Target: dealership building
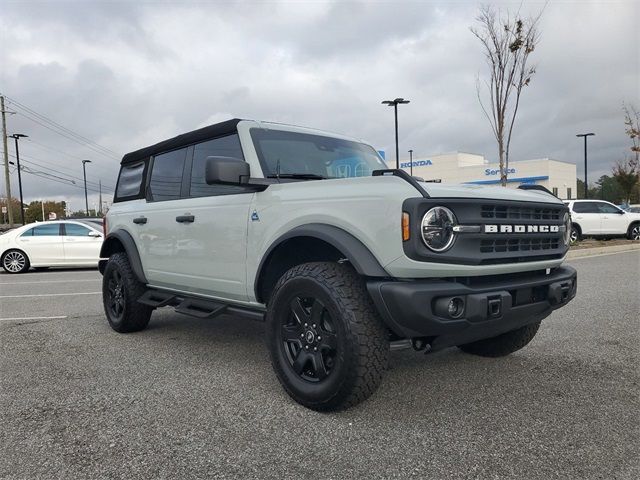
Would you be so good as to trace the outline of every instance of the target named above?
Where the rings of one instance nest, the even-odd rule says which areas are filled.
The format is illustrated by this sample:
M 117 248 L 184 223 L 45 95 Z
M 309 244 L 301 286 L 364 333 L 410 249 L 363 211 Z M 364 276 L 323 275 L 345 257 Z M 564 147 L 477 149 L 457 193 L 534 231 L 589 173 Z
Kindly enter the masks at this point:
M 500 172 L 498 163 L 490 163 L 482 155 L 456 152 L 413 159 L 412 174 L 430 181 L 440 181 L 444 183 L 465 183 L 481 185 L 500 185 Z M 569 199 L 576 198 L 577 189 L 576 182 L 576 164 L 546 158 L 511 162 L 509 164 L 507 187 L 516 188 L 522 184 L 534 184 L 543 186 L 562 199 Z M 408 159 L 400 159 L 400 168 L 411 173 L 411 165 Z

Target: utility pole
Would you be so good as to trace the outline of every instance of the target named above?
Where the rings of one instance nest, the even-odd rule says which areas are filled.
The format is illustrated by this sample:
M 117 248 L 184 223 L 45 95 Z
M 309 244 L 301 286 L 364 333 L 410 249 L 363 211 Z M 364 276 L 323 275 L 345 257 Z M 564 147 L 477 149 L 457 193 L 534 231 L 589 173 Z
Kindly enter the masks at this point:
M 99 216 L 102 216 L 102 197 L 101 184 L 101 180 L 99 180 Z
M 587 169 L 587 137 L 596 135 L 593 133 L 587 133 L 583 134 L 577 134 L 576 137 L 584 137 L 584 198 L 587 199 L 588 197 L 588 192 Z
M 4 96 L 0 96 L 0 108 L 2 120 L 2 135 L 4 158 L 4 163 L 5 185 L 7 197 L 7 206 L 9 227 L 13 228 L 13 215 L 11 205 L 11 190 L 9 168 L 7 137 L 6 126 L 6 118 L 5 101 Z
M 86 171 L 86 163 L 91 163 L 91 160 L 82 160 L 83 172 L 84 182 L 85 202 L 86 212 L 86 216 L 89 217 L 88 199 L 87 192 Z
M 25 225 L 24 208 L 23 196 L 21 176 L 21 168 L 20 163 L 18 142 L 20 138 L 26 138 L 29 136 L 22 134 L 14 134 L 10 136 L 13 138 L 15 142 L 16 158 L 18 173 L 19 188 L 20 200 L 20 205 L 21 219 L 22 225 Z

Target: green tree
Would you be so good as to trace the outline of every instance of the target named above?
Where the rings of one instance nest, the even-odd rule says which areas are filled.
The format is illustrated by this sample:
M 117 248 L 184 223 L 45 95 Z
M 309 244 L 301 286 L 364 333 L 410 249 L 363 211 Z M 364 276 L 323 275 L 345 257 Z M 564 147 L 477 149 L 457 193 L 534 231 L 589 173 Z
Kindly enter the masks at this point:
M 14 222 L 16 224 L 20 222 L 20 200 L 12 196 L 9 207 L 12 211 Z M 2 197 L 4 198 L 0 198 L 0 207 L 7 207 L 7 201 L 6 197 Z M 0 221 L 4 223 L 6 219 L 8 223 L 8 213 L 4 215 L 0 214 Z
M 25 210 L 25 219 L 26 223 L 31 223 L 37 221 L 43 221 L 43 201 L 32 201 Z M 55 213 L 57 219 L 63 218 L 65 215 L 66 204 L 64 201 L 60 202 L 52 201 L 44 201 L 44 219 L 47 221 L 50 213 Z
M 632 191 L 633 193 L 640 180 L 640 166 L 637 157 L 637 152 L 636 154 L 636 158 L 633 157 L 628 160 L 623 162 L 619 161 L 613 168 L 613 176 L 622 190 L 623 196 L 622 200 L 627 204 L 631 203 Z

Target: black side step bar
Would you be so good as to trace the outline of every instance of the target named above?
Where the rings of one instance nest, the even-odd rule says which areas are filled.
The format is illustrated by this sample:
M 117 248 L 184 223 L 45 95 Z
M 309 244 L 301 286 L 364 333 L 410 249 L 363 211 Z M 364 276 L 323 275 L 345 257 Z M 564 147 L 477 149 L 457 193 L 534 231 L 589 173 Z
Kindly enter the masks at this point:
M 258 310 L 227 304 L 206 299 L 185 296 L 167 292 L 150 289 L 145 292 L 138 300 L 138 302 L 151 307 L 156 308 L 167 306 L 174 306 L 177 313 L 179 313 L 203 319 L 212 318 L 225 313 L 227 314 L 243 316 L 255 320 L 264 321 L 265 312 Z
M 372 172 L 372 176 L 381 176 L 390 175 L 400 177 L 414 187 L 425 198 L 430 198 L 428 193 L 418 182 L 415 178 L 403 170 L 399 169 L 381 169 L 379 170 L 375 170 Z

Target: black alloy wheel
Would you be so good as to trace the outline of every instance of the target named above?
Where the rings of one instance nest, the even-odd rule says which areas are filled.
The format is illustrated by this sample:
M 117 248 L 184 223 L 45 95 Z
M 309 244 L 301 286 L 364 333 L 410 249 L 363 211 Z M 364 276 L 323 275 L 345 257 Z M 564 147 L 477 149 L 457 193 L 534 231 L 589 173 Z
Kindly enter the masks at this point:
M 115 320 L 121 320 L 124 311 L 125 301 L 125 294 L 122 276 L 120 272 L 116 269 L 112 269 L 109 273 L 109 277 L 105 278 L 106 284 L 105 301 L 105 305 L 108 310 L 109 317 Z
M 300 378 L 310 382 L 320 382 L 330 375 L 335 365 L 338 346 L 335 323 L 324 304 L 318 299 L 311 296 L 295 296 L 291 302 L 289 315 L 283 317 L 281 330 L 284 352 L 291 367 Z

